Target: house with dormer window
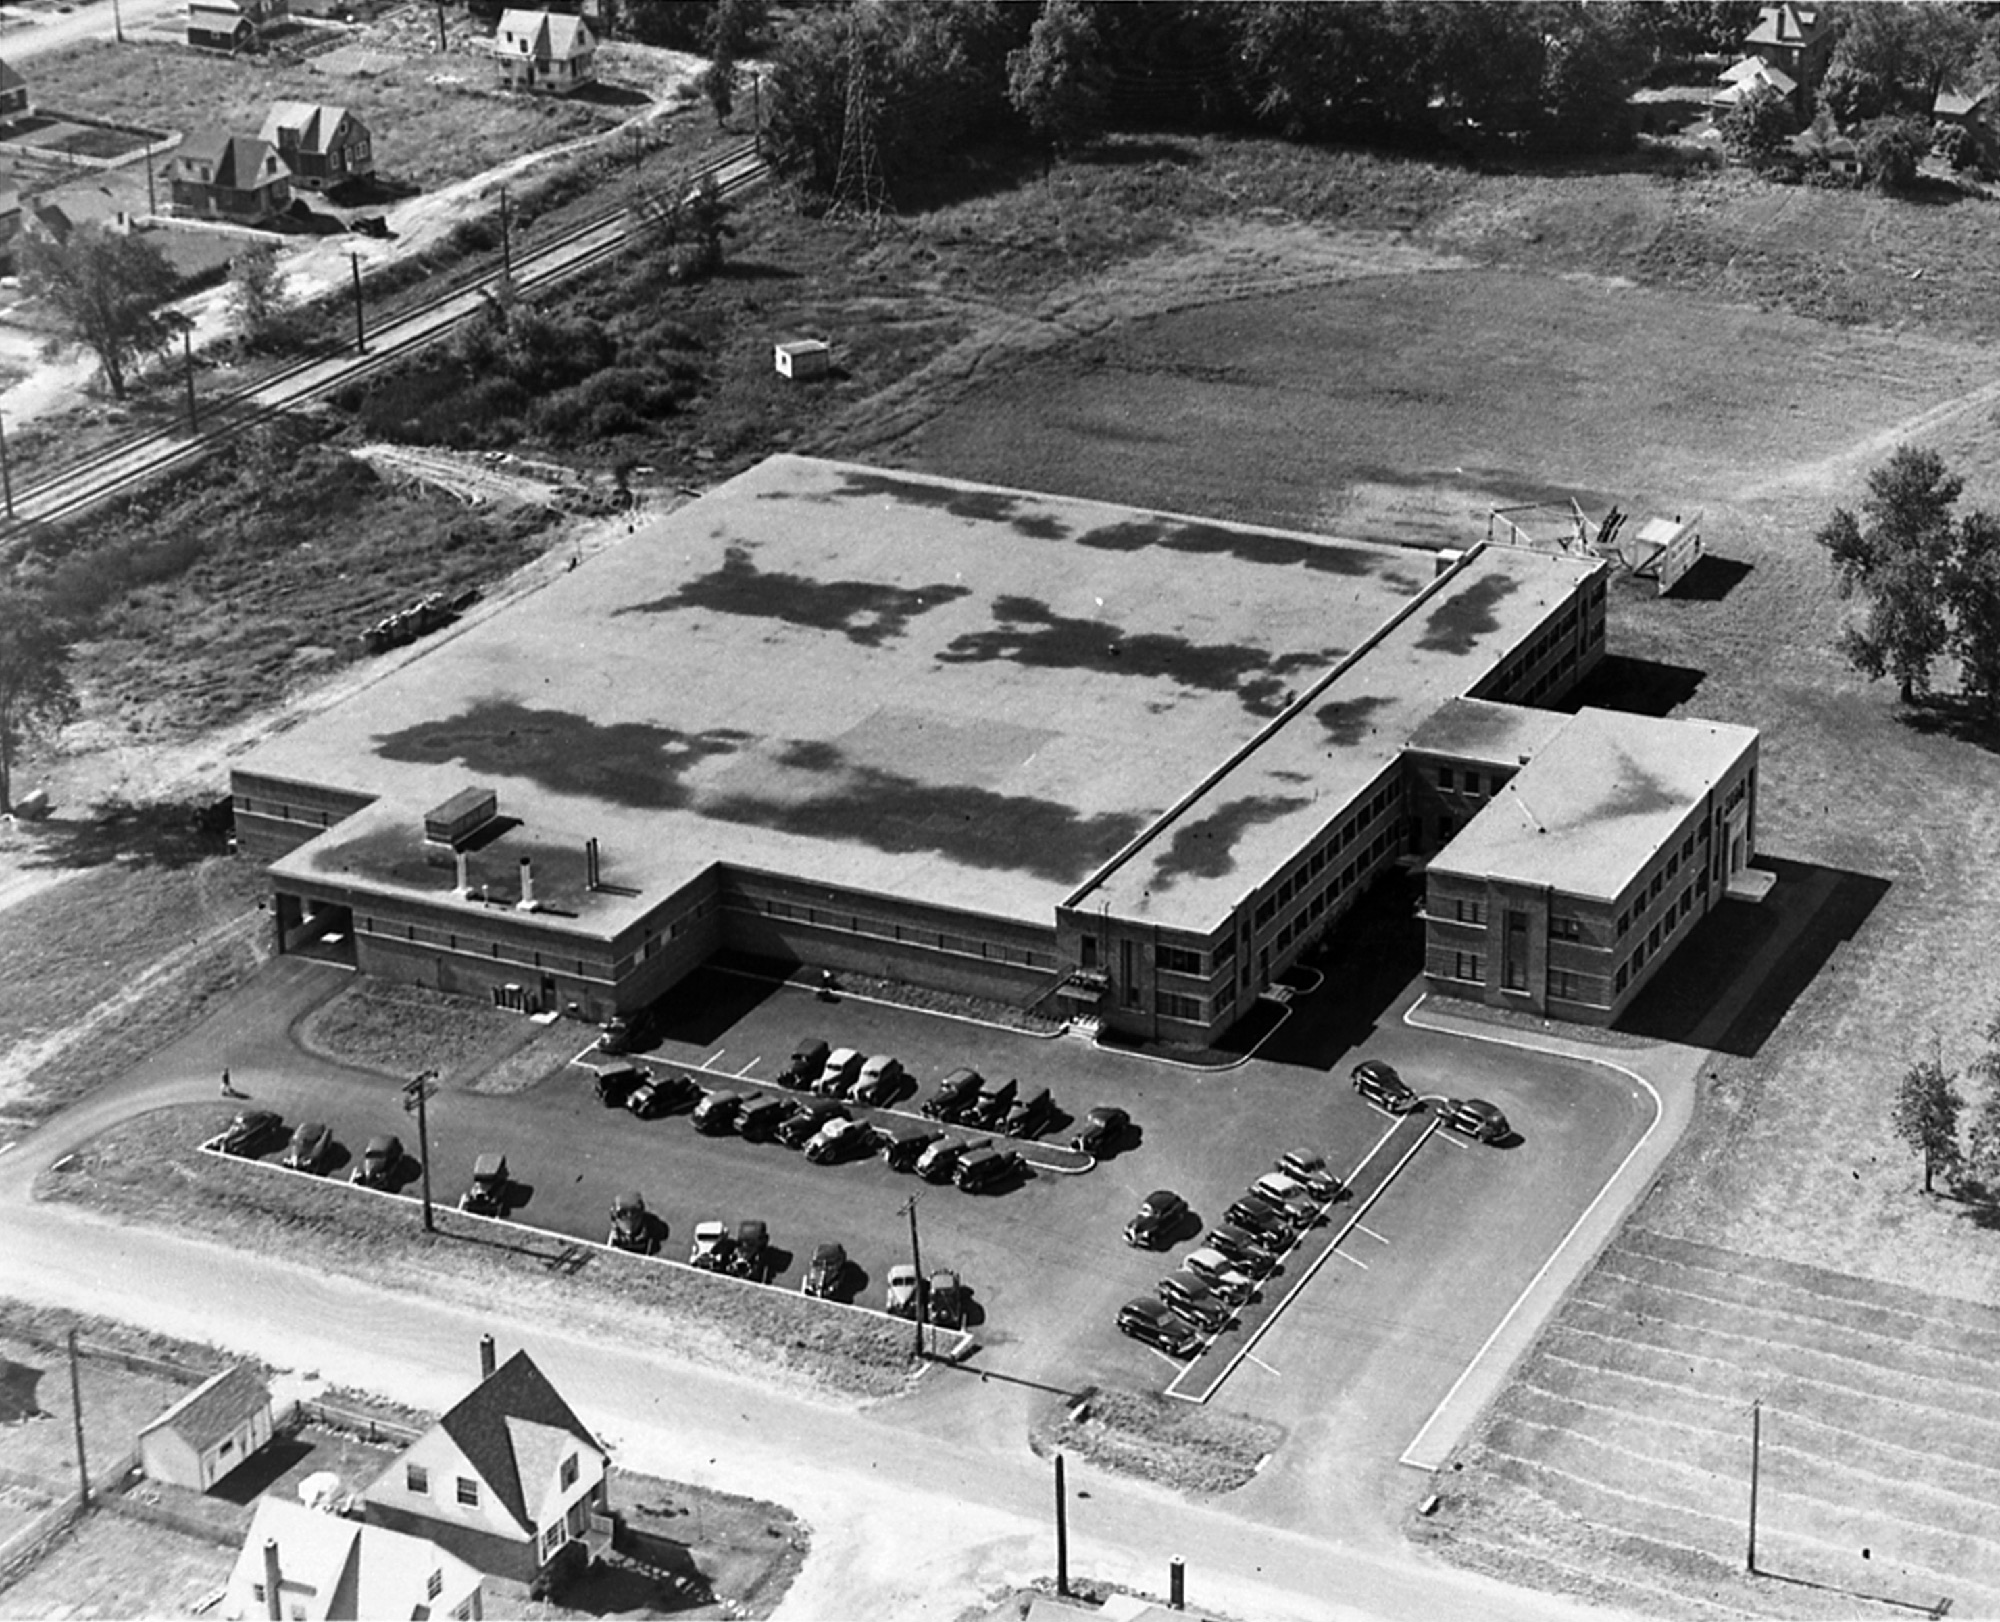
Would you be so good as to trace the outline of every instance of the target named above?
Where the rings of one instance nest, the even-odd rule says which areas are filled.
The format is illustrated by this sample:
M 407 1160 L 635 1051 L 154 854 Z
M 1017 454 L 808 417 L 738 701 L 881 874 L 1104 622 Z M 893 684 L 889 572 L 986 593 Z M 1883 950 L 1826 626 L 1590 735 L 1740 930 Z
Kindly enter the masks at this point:
M 572 1544 L 587 1546 L 608 1539 L 607 1453 L 524 1350 L 492 1369 L 490 1341 L 482 1346 L 482 1381 L 363 1491 L 367 1521 L 428 1540 L 489 1574 L 529 1583 L 555 1563 Z
M 291 201 L 290 171 L 272 144 L 258 137 L 211 130 L 187 136 L 167 170 L 171 197 L 177 214 L 259 225 L 277 217 Z
M 581 16 L 545 11 L 506 9 L 502 14 L 490 44 L 505 88 L 566 94 L 594 80 L 595 38 L 588 23 Z

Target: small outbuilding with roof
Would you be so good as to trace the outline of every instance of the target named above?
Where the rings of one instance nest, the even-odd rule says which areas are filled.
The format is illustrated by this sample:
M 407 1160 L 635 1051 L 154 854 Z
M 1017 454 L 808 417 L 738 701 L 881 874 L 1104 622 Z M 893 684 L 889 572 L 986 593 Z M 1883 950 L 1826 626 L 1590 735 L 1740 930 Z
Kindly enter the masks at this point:
M 272 1439 L 274 1424 L 269 1387 L 250 1365 L 237 1365 L 210 1378 L 147 1425 L 139 1434 L 139 1456 L 144 1473 L 151 1479 L 205 1492 Z

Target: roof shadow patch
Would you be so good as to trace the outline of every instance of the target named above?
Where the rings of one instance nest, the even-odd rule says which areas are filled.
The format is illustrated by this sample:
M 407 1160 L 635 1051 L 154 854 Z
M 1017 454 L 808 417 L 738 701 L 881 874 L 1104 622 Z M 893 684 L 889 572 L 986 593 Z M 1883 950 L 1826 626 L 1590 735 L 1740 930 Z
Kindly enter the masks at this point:
M 535 709 L 510 700 L 484 700 L 452 716 L 427 721 L 375 738 L 375 753 L 384 760 L 430 764 L 459 763 L 474 775 L 525 778 L 550 792 L 602 800 L 640 809 L 677 809 L 689 804 L 685 775 L 710 758 L 732 753 L 753 735 L 729 728 L 691 734 L 669 727 L 637 722 L 601 725 L 580 714 L 552 709 Z
M 1621 750 L 1616 777 L 1593 809 L 1592 816 L 1601 818 L 1638 817 L 1685 810 L 1690 801 L 1687 796 L 1677 793 L 1657 776 L 1640 765 Z
M 893 855 L 935 853 L 970 867 L 1025 872 L 1056 883 L 1074 883 L 1086 877 L 1140 831 L 1148 814 L 1123 811 L 1081 816 L 1072 806 L 1037 797 L 1005 794 L 972 785 L 924 783 L 900 773 L 850 762 L 838 770 L 828 792 L 803 800 L 779 800 L 743 795 L 713 798 L 698 808 L 705 817 L 757 826 L 810 839 L 862 844 Z M 816 769 L 837 751 L 831 745 L 808 745 Z
M 1371 729 L 1370 719 L 1377 711 L 1394 705 L 1394 699 L 1377 695 L 1359 695 L 1353 698 L 1333 701 L 1319 707 L 1314 714 L 1326 732 L 1330 743 L 1337 747 L 1349 747 L 1361 741 Z
M 1426 617 L 1424 632 L 1417 645 L 1420 649 L 1460 656 L 1474 651 L 1481 638 L 1500 628 L 1494 609 L 1501 601 L 1519 588 L 1519 582 L 1510 576 L 1494 573 L 1477 580 L 1461 592 L 1448 595 Z
M 1354 547 L 1265 532 L 1245 532 L 1210 524 L 1150 515 L 1098 526 L 1077 536 L 1078 544 L 1108 551 L 1135 551 L 1154 546 L 1187 554 L 1233 557 L 1244 562 L 1280 567 L 1299 566 L 1318 572 L 1349 576 L 1374 572 L 1378 561 Z
M 1248 711 L 1261 716 L 1278 713 L 1290 695 L 1285 678 L 1302 670 L 1322 668 L 1339 655 L 1320 653 L 1274 655 L 1265 649 L 1230 643 L 1202 644 L 1162 633 L 1124 634 L 1116 624 L 1059 614 L 1038 599 L 1010 594 L 994 599 L 995 627 L 958 636 L 937 655 L 939 663 L 962 664 L 1002 661 L 1027 667 L 1074 669 L 1134 677 L 1168 680 L 1186 688 L 1235 693 Z
M 839 496 L 885 496 L 900 503 L 941 511 L 966 520 L 983 523 L 1008 523 L 1021 534 L 1035 539 L 1065 539 L 1070 528 L 1050 512 L 1036 508 L 1028 498 L 1004 491 L 985 489 L 966 489 L 900 477 L 886 473 L 849 470 L 842 472 Z
M 1235 846 L 1239 835 L 1250 827 L 1275 820 L 1310 803 L 1304 796 L 1251 796 L 1226 802 L 1202 817 L 1179 824 L 1153 871 L 1152 888 L 1162 891 L 1170 889 L 1179 878 L 1216 879 L 1224 877 L 1235 869 Z
M 730 545 L 720 568 L 690 580 L 667 596 L 614 609 L 614 617 L 635 613 L 665 613 L 686 609 L 778 620 L 788 624 L 837 633 L 862 646 L 877 647 L 906 633 L 910 620 L 925 611 L 969 594 L 969 588 L 948 582 L 908 588 L 880 582 L 853 580 L 823 580 L 780 571 L 760 571 L 743 545 Z

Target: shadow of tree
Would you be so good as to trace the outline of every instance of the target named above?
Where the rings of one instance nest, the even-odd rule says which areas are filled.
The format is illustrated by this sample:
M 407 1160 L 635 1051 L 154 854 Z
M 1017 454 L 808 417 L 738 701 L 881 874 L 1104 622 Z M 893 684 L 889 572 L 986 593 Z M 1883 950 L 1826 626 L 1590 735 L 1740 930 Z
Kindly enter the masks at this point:
M 180 868 L 229 852 L 231 819 L 227 801 L 193 799 L 141 804 L 120 798 L 99 802 L 88 816 L 54 816 L 38 822 L 16 824 L 33 841 L 34 849 L 24 860 L 24 866 L 86 868 L 121 862 L 133 865 Z

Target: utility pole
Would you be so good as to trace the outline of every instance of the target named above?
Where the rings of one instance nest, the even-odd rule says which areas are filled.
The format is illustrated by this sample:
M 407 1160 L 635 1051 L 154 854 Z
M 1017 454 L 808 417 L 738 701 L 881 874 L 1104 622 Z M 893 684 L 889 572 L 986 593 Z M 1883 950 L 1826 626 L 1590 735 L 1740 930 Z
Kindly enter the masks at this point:
M 4 493 L 6 517 L 11 521 L 15 516 L 11 484 L 11 470 L 4 432 L 4 419 L 0 419 L 0 492 Z
M 1755 1399 L 1752 1410 L 1752 1443 L 1746 1571 L 1752 1574 L 1757 1573 L 1756 1539 L 1761 1441 L 1761 1399 Z
M 184 358 L 184 376 L 188 414 L 191 434 L 199 432 L 194 383 L 194 371 L 191 348 L 191 334 L 187 328 L 183 328 Z
M 902 1208 L 909 1218 L 912 1261 L 917 1276 L 915 1300 L 915 1357 L 921 1361 L 926 1351 L 927 1292 L 921 1265 L 918 1233 L 917 1206 L 920 1195 L 913 1193 Z
M 1068 1549 L 1066 1514 L 1065 1469 L 1064 1456 L 1059 1452 L 1055 1457 L 1056 1541 L 1057 1568 L 1056 1575 L 1056 1591 L 1059 1598 L 1070 1598 L 1067 1561 Z
M 148 193 L 148 215 L 157 215 L 158 211 L 157 206 L 152 158 L 152 144 L 150 136 L 144 147 Z
M 366 354 L 362 285 L 357 253 L 350 252 L 353 289 L 357 353 Z
M 438 49 L 441 54 L 448 51 L 445 10 L 443 0 L 438 0 L 437 13 Z
M 67 1342 L 72 1399 L 73 1421 L 80 1499 L 83 1506 L 87 1508 L 90 1501 L 90 1485 L 87 1466 L 83 1425 L 79 1365 L 75 1328 L 70 1328 L 67 1334 Z
M 499 190 L 499 211 L 503 256 L 503 276 L 511 281 L 511 237 L 509 200 L 506 187 L 502 185 Z
M 114 32 L 116 41 L 121 44 L 125 42 L 125 38 L 122 28 L 122 15 L 119 0 L 113 0 L 114 24 Z
M 426 1099 L 434 1089 L 438 1071 L 427 1068 L 404 1087 L 404 1107 L 406 1112 L 415 1111 L 418 1125 L 423 1227 L 426 1233 L 435 1233 L 431 1178 L 431 1158 L 428 1145 Z

